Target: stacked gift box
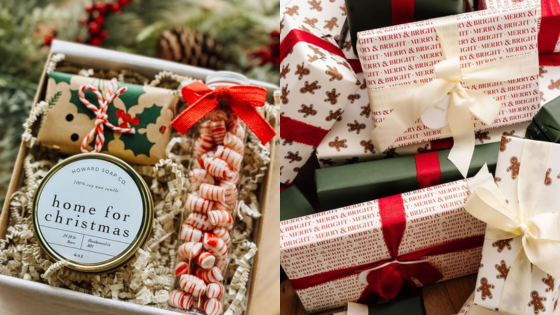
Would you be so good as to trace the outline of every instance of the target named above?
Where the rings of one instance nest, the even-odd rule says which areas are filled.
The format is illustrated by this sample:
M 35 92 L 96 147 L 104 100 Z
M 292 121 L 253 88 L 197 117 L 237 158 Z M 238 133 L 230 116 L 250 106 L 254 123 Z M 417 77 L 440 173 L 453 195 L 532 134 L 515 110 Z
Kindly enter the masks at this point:
M 351 92 L 332 125 L 326 126 L 307 121 L 322 129 L 321 137 L 312 143 L 296 167 L 291 167 L 290 155 L 283 156 L 283 166 L 291 171 L 289 180 L 283 175 L 282 184 L 293 185 L 295 176 L 309 176 L 307 171 L 297 175 L 309 158 L 317 159 L 322 169 L 315 170 L 315 186 L 321 212 L 292 215 L 281 222 L 281 264 L 306 311 L 313 312 L 336 308 L 352 302 L 374 305 L 387 300 L 400 300 L 412 289 L 470 274 L 478 274 L 471 314 L 551 314 L 557 307 L 560 271 L 550 260 L 558 257 L 560 223 L 552 191 L 558 172 L 554 166 L 556 146 L 547 143 L 560 141 L 560 59 L 556 49 L 560 33 L 560 5 L 559 1 L 505 1 L 483 0 L 475 2 L 450 1 L 440 5 L 423 1 L 336 1 L 289 2 L 281 7 L 285 16 L 301 21 L 300 29 L 315 32 L 316 36 L 331 44 L 334 39 L 357 78 L 355 91 Z M 281 106 L 283 114 L 308 103 L 319 104 L 323 97 L 319 96 L 307 98 L 292 98 Z M 511 219 L 507 228 L 472 208 L 488 208 Z M 534 186 L 528 198 L 541 208 L 519 208 L 516 201 L 527 199 L 519 191 L 530 183 Z M 318 85 L 329 81 L 329 74 L 314 78 Z M 288 75 L 281 80 L 282 87 L 294 79 Z M 292 142 L 284 141 L 283 148 L 295 148 Z M 368 314 L 368 308 L 362 307 L 359 314 Z M 336 108 L 324 105 L 327 111 Z

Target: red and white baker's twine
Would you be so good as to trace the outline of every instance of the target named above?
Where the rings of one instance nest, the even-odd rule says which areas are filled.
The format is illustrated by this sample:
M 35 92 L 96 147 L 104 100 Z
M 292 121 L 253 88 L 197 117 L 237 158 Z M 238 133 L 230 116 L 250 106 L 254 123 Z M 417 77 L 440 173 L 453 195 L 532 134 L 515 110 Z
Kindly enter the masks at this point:
M 104 144 L 105 139 L 104 134 L 104 127 L 105 125 L 110 129 L 116 132 L 129 133 L 135 134 L 135 128 L 122 128 L 114 125 L 109 122 L 107 113 L 108 105 L 127 90 L 126 86 L 117 90 L 117 80 L 113 77 L 108 87 L 105 100 L 98 89 L 91 85 L 82 85 L 79 90 L 79 98 L 82 103 L 96 115 L 95 126 L 83 140 L 81 146 L 81 151 L 85 153 L 88 152 L 87 146 L 93 137 L 95 137 L 95 144 L 93 152 L 100 152 Z M 91 90 L 97 96 L 99 108 L 89 102 L 85 97 L 85 89 Z M 113 93 L 114 89 L 117 91 Z
M 236 185 L 242 160 L 244 130 L 235 113 L 227 113 L 221 110 L 215 110 L 206 116 L 209 120 L 202 123 L 199 130 L 201 134 L 195 144 L 194 151 L 200 168 L 190 170 L 189 177 L 194 191 L 187 195 L 185 205 L 190 213 L 183 224 L 179 237 L 184 242 L 178 249 L 179 262 L 176 267 L 175 274 L 180 277 L 181 290 L 176 290 L 170 297 L 169 304 L 184 309 L 196 308 L 210 315 L 222 314 L 223 308 L 220 299 L 224 293 L 223 274 L 227 266 L 229 247 L 231 243 L 230 232 L 233 226 L 233 210 L 237 201 L 238 194 Z

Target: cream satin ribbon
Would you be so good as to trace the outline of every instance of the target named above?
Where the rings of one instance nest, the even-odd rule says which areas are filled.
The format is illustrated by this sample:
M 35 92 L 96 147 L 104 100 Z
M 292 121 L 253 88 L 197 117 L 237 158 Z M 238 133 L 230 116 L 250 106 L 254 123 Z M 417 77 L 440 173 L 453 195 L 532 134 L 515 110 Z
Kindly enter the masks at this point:
M 379 123 L 370 134 L 374 146 L 382 151 L 386 149 L 421 117 L 424 112 L 447 95 L 451 95 L 447 115 L 448 122 L 454 141 L 454 145 L 448 158 L 458 169 L 464 177 L 466 177 L 475 146 L 474 126 L 470 115 L 475 116 L 487 125 L 491 125 L 498 115 L 502 106 L 500 102 L 480 91 L 465 89 L 461 83 L 469 85 L 485 83 L 501 82 L 531 76 L 538 75 L 538 55 L 537 51 L 527 54 L 503 58 L 476 66 L 461 69 L 460 59 L 459 34 L 456 17 L 452 16 L 432 20 L 442 48 L 445 59 L 433 66 L 437 77 L 427 84 L 413 84 L 397 86 L 374 90 L 369 90 L 372 111 L 388 110 L 394 109 L 383 122 Z
M 491 182 L 473 189 L 472 194 L 465 205 L 465 209 L 476 218 L 487 223 L 485 239 L 500 240 L 514 238 L 521 238 L 522 248 L 513 263 L 506 279 L 501 295 L 527 301 L 530 296 L 532 265 L 560 280 L 560 213 L 558 209 L 543 209 L 538 206 L 543 190 L 543 183 L 551 145 L 547 143 L 526 140 L 522 151 L 517 185 L 518 207 L 512 205 L 515 201 L 508 203 L 495 183 Z M 499 305 L 500 314 L 507 314 L 524 315 L 527 307 L 527 302 L 520 304 L 525 306 L 517 310 L 514 305 L 504 303 L 503 297 Z M 475 178 L 481 176 L 490 176 L 485 167 Z M 540 154 L 545 145 L 545 156 Z M 544 163 L 535 159 L 538 154 L 538 159 L 544 159 Z

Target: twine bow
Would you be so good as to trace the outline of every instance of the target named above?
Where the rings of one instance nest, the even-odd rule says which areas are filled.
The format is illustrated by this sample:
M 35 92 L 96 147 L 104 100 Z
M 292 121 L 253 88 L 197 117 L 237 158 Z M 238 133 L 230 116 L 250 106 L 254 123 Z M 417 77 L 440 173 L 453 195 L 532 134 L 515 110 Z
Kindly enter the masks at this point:
M 448 158 L 458 169 L 465 178 L 474 150 L 475 141 L 474 134 L 474 122 L 470 119 L 473 115 L 487 125 L 491 125 L 497 117 L 502 107 L 501 103 L 483 92 L 464 88 L 461 82 L 471 85 L 486 83 L 500 82 L 538 75 L 538 56 L 537 52 L 503 58 L 466 68 L 461 68 L 459 34 L 456 17 L 452 16 L 432 20 L 435 29 L 445 58 L 434 66 L 435 79 L 426 84 L 419 83 L 389 87 L 369 91 L 371 100 L 377 100 L 371 103 L 372 111 L 393 110 L 386 119 L 377 125 L 370 135 L 375 147 L 384 150 L 390 146 L 428 110 L 447 95 L 451 96 L 446 115 L 448 124 L 454 141 L 454 145 Z
M 173 120 L 171 124 L 179 133 L 183 134 L 195 124 L 202 119 L 218 106 L 220 99 L 226 99 L 230 107 L 246 124 L 265 145 L 268 142 L 277 134 L 267 121 L 255 108 L 264 106 L 266 101 L 266 89 L 261 87 L 244 85 L 236 86 L 218 86 L 213 90 L 209 88 L 204 84 L 199 82 L 194 82 L 182 88 L 182 94 L 185 100 L 190 106 Z
M 534 268 L 538 268 L 556 278 L 560 278 L 560 269 L 558 265 L 560 258 L 560 212 L 539 205 L 542 193 L 542 175 L 546 169 L 538 171 L 536 166 L 540 164 L 532 155 L 546 147 L 547 151 L 544 157 L 545 164 L 548 159 L 551 144 L 531 141 L 524 141 L 517 186 L 518 204 L 514 201 L 507 202 L 500 190 L 493 181 L 487 181 L 486 185 L 471 189 L 472 194 L 464 208 L 475 217 L 480 220 L 487 223 L 485 239 L 498 240 L 521 238 L 522 248 L 512 264 L 504 285 L 499 306 L 500 313 L 520 315 L 525 314 L 526 302 L 524 308 L 516 309 L 512 303 L 506 303 L 504 297 L 513 297 L 517 300 L 524 301 L 530 296 L 531 286 L 531 273 Z M 485 168 L 473 179 L 491 176 Z
M 124 93 L 128 88 L 124 87 L 117 89 L 117 81 L 114 77 L 110 82 L 107 90 L 105 100 L 98 89 L 91 85 L 83 85 L 80 87 L 78 95 L 81 102 L 96 115 L 95 126 L 84 139 L 81 144 L 81 151 L 85 153 L 88 152 L 100 152 L 104 144 L 105 139 L 104 134 L 104 127 L 105 125 L 110 129 L 116 132 L 129 133 L 135 134 L 135 128 L 123 128 L 112 125 L 108 120 L 107 110 L 110 103 L 120 95 Z M 92 104 L 86 99 L 85 94 L 86 89 L 90 90 L 97 96 L 99 107 L 97 107 Z M 93 151 L 88 151 L 87 146 L 93 137 L 95 137 L 95 145 Z

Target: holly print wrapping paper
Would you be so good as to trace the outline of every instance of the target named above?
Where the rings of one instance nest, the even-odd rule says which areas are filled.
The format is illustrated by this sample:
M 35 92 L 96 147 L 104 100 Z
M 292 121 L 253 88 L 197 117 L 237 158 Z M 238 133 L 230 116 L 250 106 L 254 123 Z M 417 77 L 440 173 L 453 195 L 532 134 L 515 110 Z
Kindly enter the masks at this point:
M 165 149 L 170 139 L 171 131 L 170 124 L 175 112 L 178 96 L 174 91 L 160 88 L 121 83 L 117 83 L 118 88 L 126 87 L 126 91 L 121 94 L 109 103 L 106 114 L 109 123 L 119 128 L 135 128 L 135 133 L 129 133 L 114 131 L 105 125 L 103 129 L 104 143 L 100 152 L 114 155 L 132 164 L 145 164 L 152 165 L 166 158 Z M 105 98 L 110 81 L 58 72 L 50 72 L 45 99 L 48 105 L 47 111 L 41 118 L 37 137 L 37 141 L 42 145 L 53 149 L 57 149 L 66 154 L 77 154 L 82 152 L 81 147 L 82 142 L 95 127 L 96 117 L 94 111 L 84 105 L 79 95 L 80 86 L 91 84 Z M 99 109 L 98 98 L 94 92 L 85 89 L 84 94 L 87 101 Z M 94 143 L 100 132 L 96 132 L 89 140 L 86 150 L 90 151 L 94 150 Z

